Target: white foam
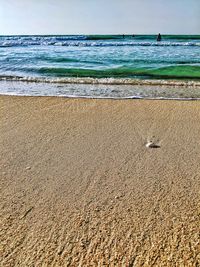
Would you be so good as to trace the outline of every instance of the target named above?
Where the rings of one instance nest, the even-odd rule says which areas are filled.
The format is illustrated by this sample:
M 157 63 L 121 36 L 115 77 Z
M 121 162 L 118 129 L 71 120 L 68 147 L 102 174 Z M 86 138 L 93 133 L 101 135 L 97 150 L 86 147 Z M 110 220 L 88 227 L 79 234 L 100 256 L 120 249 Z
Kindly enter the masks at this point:
M 84 37 L 78 36 L 72 36 L 74 37 L 62 38 L 64 39 L 56 37 L 47 38 L 43 37 L 21 38 L 17 38 L 2 40 L 0 40 L 0 47 L 24 46 L 32 46 L 36 45 L 47 46 L 64 46 L 97 47 L 107 47 L 114 46 L 118 47 L 123 46 L 168 46 L 172 47 L 181 46 L 200 46 L 200 42 L 169 42 L 165 41 L 161 42 L 149 41 L 150 42 L 126 41 L 99 41 L 101 40 L 95 41 L 88 40 L 83 36 Z
M 139 79 L 121 78 L 89 78 L 91 77 L 83 78 L 53 78 L 33 77 L 27 76 L 23 77 L 17 76 L 0 76 L 0 81 L 15 81 L 26 82 L 39 83 L 72 84 L 80 84 L 109 85 L 136 85 L 159 86 L 163 86 L 184 87 L 200 87 L 200 81 L 190 81 L 168 80 L 143 80 Z

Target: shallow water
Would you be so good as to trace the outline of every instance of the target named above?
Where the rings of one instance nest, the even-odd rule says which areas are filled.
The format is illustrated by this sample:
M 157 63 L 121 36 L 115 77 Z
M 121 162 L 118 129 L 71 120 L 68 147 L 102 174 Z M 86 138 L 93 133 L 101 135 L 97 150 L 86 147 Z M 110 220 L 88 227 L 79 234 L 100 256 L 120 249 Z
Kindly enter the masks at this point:
M 69 83 L 46 83 L 24 82 L 0 81 L 0 94 L 9 95 L 34 96 L 49 96 L 72 97 L 99 98 L 111 98 L 118 99 L 125 98 L 123 99 L 134 98 L 165 99 L 196 100 L 200 100 L 200 86 L 198 87 L 195 86 L 191 87 L 167 85 L 128 85 L 98 84 L 79 84 Z
M 21 94 L 22 90 L 26 95 L 32 95 L 33 93 L 29 87 L 38 87 L 37 94 L 42 95 L 52 95 L 56 88 L 64 88 L 64 95 L 75 95 L 74 91 L 81 96 L 84 95 L 106 97 L 104 96 L 116 97 L 116 91 L 118 91 L 117 97 L 127 97 L 140 95 L 146 97 L 159 90 L 154 87 L 159 85 L 164 86 L 167 94 L 163 95 L 163 89 L 159 89 L 161 96 L 170 95 L 169 97 L 181 96 L 183 92 L 179 90 L 172 90 L 172 87 L 184 87 L 184 95 L 188 95 L 188 97 L 194 97 L 198 96 L 198 92 L 197 88 L 200 87 L 200 36 L 174 36 L 170 35 L 162 36 L 162 42 L 156 42 L 156 36 L 152 35 L 148 35 L 124 36 L 120 35 L 110 36 L 82 36 L 0 36 L 0 94 L 4 93 Z M 147 88 L 140 89 L 140 85 L 145 85 Z M 32 85 L 22 84 L 31 81 Z M 115 85 L 115 89 L 113 90 L 111 85 Z M 196 88 L 194 93 L 192 88 Z M 119 90 L 118 85 L 122 88 Z M 171 89 L 167 89 L 168 85 Z

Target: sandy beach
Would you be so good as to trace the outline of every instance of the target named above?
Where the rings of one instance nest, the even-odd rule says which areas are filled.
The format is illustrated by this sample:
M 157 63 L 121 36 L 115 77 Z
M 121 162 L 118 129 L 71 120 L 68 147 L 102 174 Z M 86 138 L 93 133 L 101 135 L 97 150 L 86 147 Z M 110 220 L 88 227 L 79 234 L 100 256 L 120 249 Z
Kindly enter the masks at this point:
M 0 96 L 0 235 L 0 244 L 1 266 L 35 266 L 130 266 L 200 266 L 200 118 L 200 101 L 119 100 L 75 99 L 48 97 L 28 97 Z M 152 139 L 158 148 L 147 148 L 146 143 Z

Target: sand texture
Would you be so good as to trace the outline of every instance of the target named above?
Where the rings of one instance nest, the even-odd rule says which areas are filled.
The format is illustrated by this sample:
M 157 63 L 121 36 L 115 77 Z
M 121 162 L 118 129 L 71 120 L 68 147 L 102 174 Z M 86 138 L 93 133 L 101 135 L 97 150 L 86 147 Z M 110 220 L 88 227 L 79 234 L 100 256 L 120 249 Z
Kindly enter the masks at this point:
M 173 101 L 73 99 L 46 97 L 22 97 L 0 96 L 0 103 L 0 252 L 1 266 L 29 266 L 33 267 L 40 266 L 120 266 L 130 267 L 145 266 L 188 266 L 200 266 L 200 112 L 200 101 Z M 147 147 L 146 144 L 152 141 L 157 147 Z

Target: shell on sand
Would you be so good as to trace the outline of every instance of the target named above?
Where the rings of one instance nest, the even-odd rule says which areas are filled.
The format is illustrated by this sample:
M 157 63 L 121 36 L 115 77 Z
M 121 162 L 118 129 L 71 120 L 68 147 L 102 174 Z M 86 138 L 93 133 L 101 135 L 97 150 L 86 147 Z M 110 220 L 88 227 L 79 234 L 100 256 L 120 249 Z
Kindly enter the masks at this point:
M 155 143 L 151 141 L 150 141 L 146 143 L 146 147 L 149 148 L 156 148 L 161 147 Z

